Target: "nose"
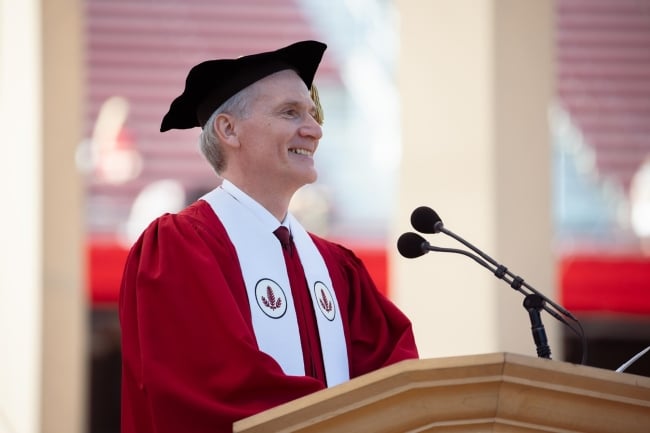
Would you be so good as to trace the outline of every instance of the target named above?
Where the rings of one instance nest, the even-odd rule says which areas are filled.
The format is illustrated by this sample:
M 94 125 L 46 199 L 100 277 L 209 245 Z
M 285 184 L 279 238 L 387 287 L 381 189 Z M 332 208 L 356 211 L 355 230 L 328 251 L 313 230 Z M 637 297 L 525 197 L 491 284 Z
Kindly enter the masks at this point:
M 307 115 L 305 120 L 302 125 L 300 129 L 300 134 L 305 137 L 309 137 L 316 140 L 320 140 L 323 134 L 321 126 L 312 115 Z

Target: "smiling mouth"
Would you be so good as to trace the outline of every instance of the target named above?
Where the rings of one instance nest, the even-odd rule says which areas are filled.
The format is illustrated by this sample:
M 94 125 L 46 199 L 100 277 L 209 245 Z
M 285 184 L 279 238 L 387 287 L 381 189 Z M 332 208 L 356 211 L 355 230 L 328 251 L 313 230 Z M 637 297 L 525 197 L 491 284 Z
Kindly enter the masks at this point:
M 299 148 L 292 148 L 288 150 L 290 153 L 299 154 L 297 155 L 311 156 L 313 155 L 313 151 L 305 149 Z

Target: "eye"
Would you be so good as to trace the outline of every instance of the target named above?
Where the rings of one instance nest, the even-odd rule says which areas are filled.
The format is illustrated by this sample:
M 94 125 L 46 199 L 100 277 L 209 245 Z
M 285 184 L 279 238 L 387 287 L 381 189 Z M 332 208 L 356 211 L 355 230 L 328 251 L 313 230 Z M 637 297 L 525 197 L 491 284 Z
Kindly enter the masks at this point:
M 293 117 L 291 118 L 298 116 L 299 114 L 297 110 L 293 108 L 289 108 L 285 110 L 284 110 L 283 114 L 288 117 Z

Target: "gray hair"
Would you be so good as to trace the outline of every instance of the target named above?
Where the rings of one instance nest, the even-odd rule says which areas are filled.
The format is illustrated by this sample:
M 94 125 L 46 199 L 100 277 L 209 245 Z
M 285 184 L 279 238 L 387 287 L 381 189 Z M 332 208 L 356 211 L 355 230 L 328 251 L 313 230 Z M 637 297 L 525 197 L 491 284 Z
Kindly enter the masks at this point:
M 214 121 L 218 115 L 224 113 L 229 114 L 241 119 L 246 118 L 249 114 L 250 104 L 254 97 L 253 89 L 256 86 L 250 85 L 232 96 L 216 109 L 205 124 L 199 138 L 199 144 L 201 152 L 213 168 L 218 175 L 226 168 L 226 161 L 218 138 L 215 132 Z

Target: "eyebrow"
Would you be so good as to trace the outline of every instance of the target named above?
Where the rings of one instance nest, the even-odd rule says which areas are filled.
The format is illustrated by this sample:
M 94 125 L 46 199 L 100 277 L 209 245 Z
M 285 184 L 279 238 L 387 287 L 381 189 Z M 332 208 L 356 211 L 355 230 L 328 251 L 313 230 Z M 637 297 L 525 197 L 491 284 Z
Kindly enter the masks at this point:
M 307 106 L 307 110 L 310 114 L 314 114 L 317 112 L 317 108 L 314 102 L 309 98 L 310 103 L 306 103 L 299 100 L 293 99 L 284 100 L 277 105 L 278 109 L 281 109 L 285 107 L 302 107 Z

